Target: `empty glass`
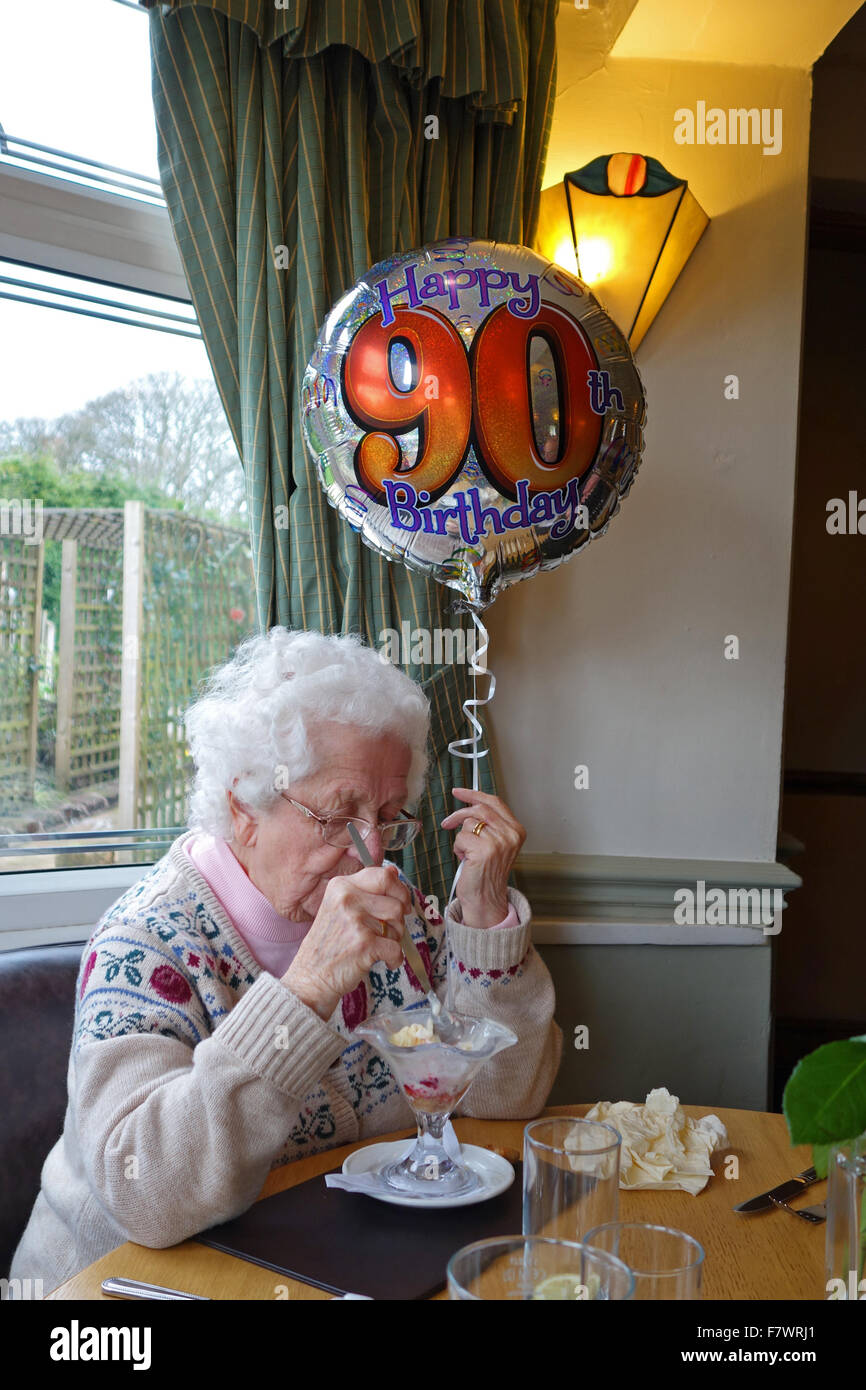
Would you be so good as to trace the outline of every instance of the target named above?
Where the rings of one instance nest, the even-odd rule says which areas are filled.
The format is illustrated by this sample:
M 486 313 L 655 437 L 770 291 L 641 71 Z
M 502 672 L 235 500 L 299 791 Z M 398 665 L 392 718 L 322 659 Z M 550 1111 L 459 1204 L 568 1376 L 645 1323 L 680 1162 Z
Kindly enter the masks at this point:
M 826 1298 L 833 1300 L 862 1300 L 866 1295 L 866 1132 L 857 1138 L 833 1145 L 828 1156 L 827 1220 L 826 1232 Z
M 585 1245 L 603 1251 L 620 1259 L 631 1271 L 635 1280 L 634 1300 L 700 1300 L 704 1249 L 695 1238 L 677 1229 L 640 1222 L 612 1222 L 588 1230 L 583 1238 Z
M 460 1301 L 486 1301 L 503 1300 L 540 1301 L 552 1300 L 584 1301 L 627 1300 L 633 1296 L 634 1282 L 632 1275 L 621 1261 L 598 1250 L 592 1250 L 578 1243 L 531 1236 L 504 1236 L 478 1241 L 463 1248 L 453 1255 L 447 1266 L 449 1299 Z
M 580 1239 L 586 1230 L 617 1219 L 618 1211 L 621 1135 L 611 1125 L 566 1116 L 537 1120 L 526 1126 L 524 1132 L 523 1233 L 572 1241 Z

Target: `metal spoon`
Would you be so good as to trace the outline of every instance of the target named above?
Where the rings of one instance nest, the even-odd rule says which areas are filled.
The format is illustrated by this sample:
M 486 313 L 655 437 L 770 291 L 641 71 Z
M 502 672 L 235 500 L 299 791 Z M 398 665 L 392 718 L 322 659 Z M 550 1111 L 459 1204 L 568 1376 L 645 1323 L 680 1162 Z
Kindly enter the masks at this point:
M 457 1041 L 462 1030 L 457 1023 L 443 1006 L 433 988 L 425 967 L 409 930 L 409 917 L 404 917 L 403 935 L 401 945 L 408 964 L 419 981 L 429 1001 L 434 1032 L 442 1042 Z M 349 820 L 348 829 L 363 864 L 367 867 L 374 867 L 374 861 L 354 824 Z M 453 1035 L 450 1039 L 443 1035 L 443 1030 Z

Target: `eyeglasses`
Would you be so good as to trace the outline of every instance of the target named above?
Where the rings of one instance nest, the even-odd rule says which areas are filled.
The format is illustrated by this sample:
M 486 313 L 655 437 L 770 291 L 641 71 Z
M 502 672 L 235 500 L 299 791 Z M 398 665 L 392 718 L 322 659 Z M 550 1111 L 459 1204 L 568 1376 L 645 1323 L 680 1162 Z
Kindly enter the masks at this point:
M 391 851 L 404 848 L 416 837 L 421 827 L 421 821 L 410 817 L 392 822 L 374 824 L 358 817 L 332 816 L 322 817 L 289 796 L 285 792 L 280 792 L 281 796 L 302 813 L 319 824 L 323 839 L 333 847 L 348 848 L 353 844 L 349 831 L 350 822 L 356 826 L 361 837 L 365 842 L 374 830 L 379 832 L 384 850 Z

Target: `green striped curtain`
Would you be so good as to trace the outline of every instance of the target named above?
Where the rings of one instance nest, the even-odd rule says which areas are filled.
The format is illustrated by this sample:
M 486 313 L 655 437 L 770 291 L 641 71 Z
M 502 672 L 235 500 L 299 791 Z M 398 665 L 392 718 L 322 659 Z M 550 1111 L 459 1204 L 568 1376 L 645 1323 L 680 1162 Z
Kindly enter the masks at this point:
M 139 0 L 150 12 L 153 93 L 161 181 L 189 288 L 215 378 L 245 471 L 260 628 L 277 623 L 335 633 L 358 632 L 378 647 L 386 630 L 451 628 L 467 621 L 450 615 L 453 592 L 374 555 L 328 504 L 303 441 L 297 393 L 320 326 L 331 306 L 371 265 L 387 256 L 451 235 L 471 235 L 524 245 L 533 237 L 555 88 L 555 21 L 559 0 L 287 0 L 279 9 L 272 0 Z M 472 690 L 466 665 L 434 666 L 409 654 L 403 668 L 423 685 L 432 705 L 432 773 L 420 811 L 425 833 L 404 853 L 403 868 L 424 891 L 446 899 L 455 867 L 449 834 L 438 823 L 455 806 L 450 787 L 471 783 L 470 764 L 448 757 L 447 743 L 468 733 L 461 703 Z M 483 789 L 494 790 L 488 759 L 481 764 Z M 426 138 L 432 129 L 428 116 L 438 117 L 438 138 Z

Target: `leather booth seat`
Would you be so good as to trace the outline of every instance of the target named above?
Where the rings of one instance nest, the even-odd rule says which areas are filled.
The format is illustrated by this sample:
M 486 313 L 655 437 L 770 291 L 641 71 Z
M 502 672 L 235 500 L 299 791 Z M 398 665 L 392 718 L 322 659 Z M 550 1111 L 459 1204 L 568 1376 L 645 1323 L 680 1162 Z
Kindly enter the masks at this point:
M 25 1228 L 39 1190 L 42 1164 L 62 1132 L 67 1100 L 67 1072 L 74 1018 L 76 980 L 85 941 L 74 943 L 0 951 L 0 1054 L 3 1078 L 0 1088 L 0 1272 L 6 1278 L 14 1251 Z

